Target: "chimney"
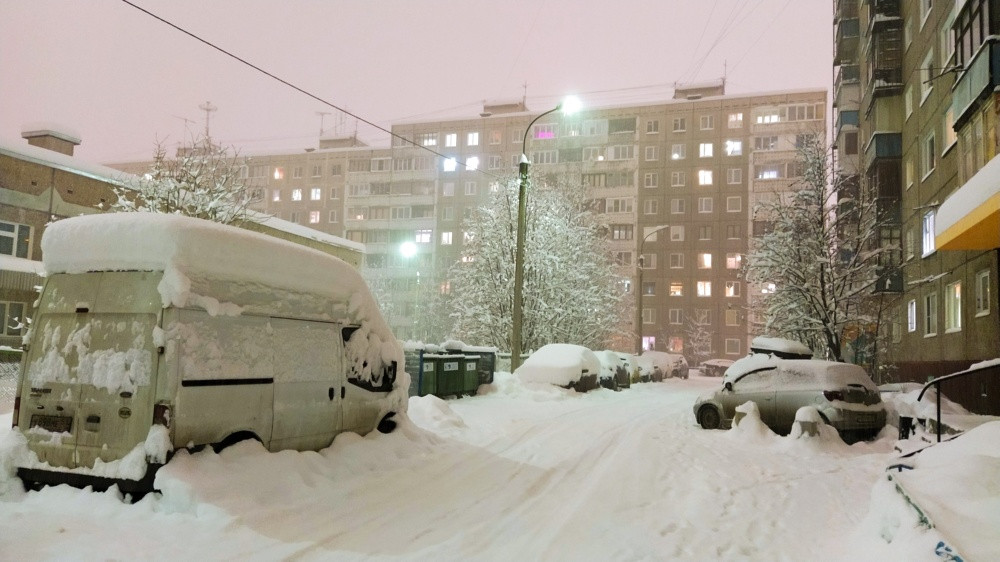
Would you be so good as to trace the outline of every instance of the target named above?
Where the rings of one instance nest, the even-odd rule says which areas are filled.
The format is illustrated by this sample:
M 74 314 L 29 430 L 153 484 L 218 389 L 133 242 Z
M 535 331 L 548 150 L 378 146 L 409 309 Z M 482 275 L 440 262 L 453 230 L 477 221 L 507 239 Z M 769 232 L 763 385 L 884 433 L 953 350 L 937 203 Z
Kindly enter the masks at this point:
M 73 134 L 64 131 L 65 129 L 59 130 L 55 127 L 50 125 L 27 125 L 21 133 L 22 138 L 26 139 L 30 145 L 40 147 L 70 156 L 72 156 L 74 151 L 74 146 L 81 144 L 81 139 Z

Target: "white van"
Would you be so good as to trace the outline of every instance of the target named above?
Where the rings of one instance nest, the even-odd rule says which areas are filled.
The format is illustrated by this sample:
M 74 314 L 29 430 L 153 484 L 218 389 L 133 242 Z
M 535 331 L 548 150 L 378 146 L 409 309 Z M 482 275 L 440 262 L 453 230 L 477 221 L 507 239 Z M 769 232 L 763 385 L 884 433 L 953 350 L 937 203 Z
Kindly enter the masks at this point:
M 12 424 L 25 436 L 26 451 L 17 472 L 27 485 L 65 483 L 102 489 L 116 483 L 124 491 L 152 490 L 154 472 L 177 449 L 210 445 L 218 449 L 243 439 L 257 439 L 269 450 L 321 450 L 341 432 L 392 431 L 394 414 L 406 412 L 408 382 L 400 346 L 387 327 L 357 270 L 328 254 L 256 233 L 188 217 L 137 212 L 76 217 L 51 224 L 43 235 L 42 246 L 47 279 L 36 308 L 26 346 Z

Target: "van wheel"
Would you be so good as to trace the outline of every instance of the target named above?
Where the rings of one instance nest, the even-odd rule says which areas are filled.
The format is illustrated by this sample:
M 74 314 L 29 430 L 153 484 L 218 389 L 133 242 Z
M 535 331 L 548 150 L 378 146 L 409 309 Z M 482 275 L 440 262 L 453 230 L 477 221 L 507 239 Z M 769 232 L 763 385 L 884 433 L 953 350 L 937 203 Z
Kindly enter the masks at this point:
M 386 434 L 391 433 L 397 426 L 397 422 L 391 418 L 396 414 L 394 412 L 390 412 L 383 417 L 377 426 L 377 430 L 381 433 Z
M 225 449 L 240 442 L 248 440 L 255 440 L 261 443 L 263 442 L 255 433 L 243 431 L 245 432 L 238 432 L 230 435 L 220 442 L 212 444 L 212 447 L 215 453 L 219 453 Z

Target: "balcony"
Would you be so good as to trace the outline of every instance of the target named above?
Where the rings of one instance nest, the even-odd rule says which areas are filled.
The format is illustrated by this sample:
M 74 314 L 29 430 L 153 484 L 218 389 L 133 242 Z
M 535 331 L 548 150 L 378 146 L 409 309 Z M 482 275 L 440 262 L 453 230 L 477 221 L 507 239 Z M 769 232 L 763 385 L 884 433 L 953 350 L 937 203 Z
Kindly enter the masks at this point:
M 859 15 L 859 0 L 835 0 L 834 5 L 834 23 L 847 19 L 857 19 Z
M 891 22 L 898 20 L 898 25 L 902 27 L 900 0 L 871 0 L 869 29 Z
M 1000 81 L 1000 44 L 991 39 L 990 43 L 981 48 L 955 83 L 952 94 L 952 112 L 954 116 L 956 131 L 960 128 L 977 107 L 983 94 L 993 91 Z
M 859 111 L 840 111 L 838 114 L 836 125 L 837 136 L 839 136 L 842 130 L 846 126 L 858 127 L 859 123 Z
M 860 30 L 860 24 L 858 18 L 839 21 L 835 24 L 835 35 L 833 64 L 837 65 L 853 63 L 857 61 Z
M 866 166 L 869 168 L 880 160 L 901 158 L 902 150 L 902 138 L 901 133 L 895 132 L 876 132 L 872 136 L 865 148 L 865 158 Z
M 856 64 L 837 66 L 834 82 L 833 103 L 833 107 L 839 107 L 843 105 L 850 107 L 856 106 L 860 103 L 859 94 L 859 66 Z M 844 99 L 840 98 L 844 95 Z

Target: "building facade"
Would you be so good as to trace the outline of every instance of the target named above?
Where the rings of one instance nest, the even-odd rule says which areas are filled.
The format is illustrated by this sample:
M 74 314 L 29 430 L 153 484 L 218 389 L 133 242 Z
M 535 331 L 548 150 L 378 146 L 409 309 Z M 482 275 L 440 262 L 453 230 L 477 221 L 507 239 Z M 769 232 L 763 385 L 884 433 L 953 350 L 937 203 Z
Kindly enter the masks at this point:
M 991 167 L 997 148 L 995 87 L 998 77 L 995 49 L 1000 5 L 991 0 L 948 2 L 881 0 L 839 0 L 835 1 L 834 106 L 840 173 L 857 179 L 868 200 L 874 202 L 889 221 L 879 242 L 886 248 L 899 248 L 898 258 L 889 253 L 875 294 L 887 304 L 888 319 L 882 328 L 897 379 L 919 381 L 965 368 L 974 363 L 995 357 L 1000 346 L 997 283 L 1000 223 L 996 193 L 1000 177 Z
M 747 354 L 751 329 L 747 311 L 749 289 L 742 280 L 741 269 L 753 228 L 752 206 L 756 200 L 792 188 L 797 180 L 796 145 L 802 134 L 825 138 L 827 91 L 811 90 L 726 96 L 723 81 L 677 88 L 673 99 L 634 105 L 592 108 L 568 117 L 555 112 L 528 126 L 538 116 L 521 101 L 487 103 L 478 117 L 394 123 L 391 147 L 362 147 L 353 139 L 327 140 L 317 149 L 249 155 L 247 176 L 261 191 L 260 211 L 366 244 L 366 273 L 382 303 L 398 338 L 436 341 L 450 336 L 447 326 L 427 326 L 426 294 L 453 292 L 446 271 L 463 257 L 464 223 L 498 183 L 515 180 L 523 147 L 536 176 L 585 188 L 608 229 L 608 242 L 631 308 L 641 290 L 641 309 L 635 308 L 643 348 L 691 353 L 693 342 L 709 355 L 734 358 Z M 703 325 L 711 341 L 691 342 L 692 324 Z M 627 338 L 615 346 L 632 350 L 634 340 Z

